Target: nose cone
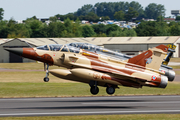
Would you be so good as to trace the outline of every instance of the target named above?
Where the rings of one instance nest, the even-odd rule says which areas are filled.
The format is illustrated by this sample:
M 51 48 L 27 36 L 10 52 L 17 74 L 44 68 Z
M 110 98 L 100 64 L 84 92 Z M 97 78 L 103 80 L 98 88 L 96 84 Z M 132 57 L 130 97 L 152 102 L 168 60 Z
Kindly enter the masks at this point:
M 23 52 L 23 48 L 6 48 L 4 49 L 15 54 L 22 56 Z

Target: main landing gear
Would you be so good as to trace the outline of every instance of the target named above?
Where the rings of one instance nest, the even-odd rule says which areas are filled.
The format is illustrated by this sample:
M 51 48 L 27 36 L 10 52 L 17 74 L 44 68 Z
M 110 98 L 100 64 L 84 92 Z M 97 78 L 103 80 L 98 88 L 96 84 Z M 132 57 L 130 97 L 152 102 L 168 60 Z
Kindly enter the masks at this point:
M 90 87 L 90 92 L 94 95 L 95 95 L 99 93 L 99 88 L 97 86 L 97 81 L 90 81 L 89 86 L 90 84 L 91 89 Z
M 99 93 L 99 88 L 97 86 L 98 82 L 96 81 L 90 81 L 89 85 L 90 85 L 91 88 L 90 89 L 91 94 L 95 95 Z M 119 88 L 117 86 L 109 85 L 108 84 L 106 90 L 107 94 L 111 95 L 115 93 L 115 88 Z
M 44 82 L 48 82 L 49 80 L 48 75 L 49 77 L 49 70 L 48 72 L 49 66 L 47 63 L 44 63 L 44 70 L 46 71 L 46 75 L 44 79 Z M 47 66 L 47 67 L 46 68 L 46 66 Z
M 109 85 L 106 89 L 107 94 L 111 95 L 114 94 L 115 90 L 115 87 L 111 86 L 109 88 Z

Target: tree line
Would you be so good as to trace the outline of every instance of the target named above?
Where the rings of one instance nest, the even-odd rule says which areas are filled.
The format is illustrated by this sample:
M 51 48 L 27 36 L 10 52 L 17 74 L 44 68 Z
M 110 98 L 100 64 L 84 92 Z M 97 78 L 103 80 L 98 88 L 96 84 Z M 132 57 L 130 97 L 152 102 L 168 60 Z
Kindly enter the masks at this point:
M 98 25 L 84 25 L 77 19 L 76 21 L 72 21 L 68 18 L 64 20 L 64 24 L 60 21 L 55 21 L 51 22 L 48 24 L 42 22 L 38 20 L 33 18 L 30 18 L 26 20 L 25 19 L 24 23 L 17 24 L 15 20 L 11 19 L 9 21 L 5 20 L 1 20 L 0 23 L 0 37 L 3 38 L 34 38 L 59 37 L 105 37 L 112 36 L 116 33 L 113 33 L 118 30 L 119 31 L 121 36 L 136 36 L 136 34 L 135 30 L 131 29 L 131 30 L 126 29 L 122 30 L 121 28 L 116 25 L 112 24 L 113 25 L 96 24 Z
M 164 6 L 164 5 L 154 3 L 150 3 L 147 7 L 143 8 L 141 4 L 138 2 L 133 1 L 131 2 L 105 2 L 97 3 L 94 5 L 88 4 L 83 6 L 73 13 L 69 13 L 65 15 L 59 15 L 61 14 L 54 15 L 58 18 L 63 21 L 65 19 L 70 18 L 71 20 L 75 20 L 78 18 L 81 20 L 86 20 L 94 22 L 96 22 L 100 20 L 115 20 L 113 19 L 120 20 L 124 20 L 129 21 L 133 18 L 135 18 L 139 20 L 143 18 L 153 19 L 157 19 L 159 15 L 160 16 L 165 16 L 165 12 L 166 10 Z
M 50 22 L 49 24 L 44 23 L 38 20 L 33 18 L 30 18 L 26 20 L 25 19 L 24 23 L 18 24 L 14 21 L 16 20 L 10 19 L 9 21 L 5 20 L 1 20 L 0 23 L 0 37 L 3 38 L 39 38 L 54 37 L 52 38 L 61 37 L 120 37 L 147 36 L 180 36 L 180 22 L 171 22 L 168 24 L 160 19 L 159 20 L 161 21 L 152 21 L 146 22 L 148 21 L 142 21 L 136 28 L 132 29 L 122 28 L 114 24 L 110 24 L 106 25 L 102 24 L 89 25 L 83 24 L 77 19 L 76 21 L 73 21 L 68 18 L 64 20 L 64 23 L 58 20 Z

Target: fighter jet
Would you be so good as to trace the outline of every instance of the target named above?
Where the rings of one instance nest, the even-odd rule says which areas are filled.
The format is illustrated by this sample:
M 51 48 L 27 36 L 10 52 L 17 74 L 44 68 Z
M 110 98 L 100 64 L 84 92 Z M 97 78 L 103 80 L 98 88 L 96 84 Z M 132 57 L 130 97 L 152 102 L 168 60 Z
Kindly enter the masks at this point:
M 105 56 L 110 57 L 114 59 L 117 59 L 121 61 L 122 60 L 126 60 L 132 58 L 133 56 L 126 55 L 122 53 L 118 52 L 116 52 L 112 50 L 105 48 L 95 45 L 87 43 L 86 43 L 74 42 L 76 43 L 71 43 L 67 44 L 67 46 L 71 46 L 83 49 L 88 51 L 97 53 Z M 170 48 L 167 55 L 166 56 L 162 63 L 160 69 L 159 67 L 159 71 L 163 71 L 165 72 L 165 76 L 167 76 L 169 81 L 173 81 L 175 77 L 175 72 L 171 69 L 174 69 L 168 66 L 167 66 L 170 60 L 173 55 L 173 54 L 175 51 L 176 46 L 171 44 L 166 45 Z
M 167 54 L 171 49 L 164 45 L 160 45 L 156 47 L 150 49 L 142 53 L 141 54 L 125 60 L 114 59 L 114 57 L 105 56 L 97 53 L 74 47 L 66 45 L 60 45 L 48 45 L 42 46 L 35 48 L 6 48 L 6 50 L 19 55 L 26 58 L 43 62 L 47 65 L 46 72 L 46 76 L 44 79 L 45 82 L 49 81 L 48 74 L 49 76 L 49 71 L 53 75 L 57 77 L 69 80 L 82 82 L 90 85 L 90 92 L 94 95 L 98 94 L 99 90 L 98 86 L 106 87 L 106 92 L 111 95 L 114 94 L 116 88 L 120 88 L 117 86 L 124 86 L 137 88 L 141 88 L 144 86 L 166 88 L 168 82 L 168 78 L 165 74 L 165 71 L 159 71 L 163 60 Z M 49 65 L 53 65 L 60 66 L 67 68 L 67 70 L 63 69 L 56 69 L 48 70 Z

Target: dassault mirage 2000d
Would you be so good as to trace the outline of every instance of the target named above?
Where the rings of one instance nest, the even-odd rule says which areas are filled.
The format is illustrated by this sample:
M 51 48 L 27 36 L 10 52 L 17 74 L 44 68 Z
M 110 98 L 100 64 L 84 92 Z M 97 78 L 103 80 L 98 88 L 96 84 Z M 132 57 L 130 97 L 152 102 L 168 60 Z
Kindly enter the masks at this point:
M 168 47 L 164 45 L 160 45 L 156 47 L 150 49 L 136 56 L 123 61 L 118 60 L 110 57 L 105 56 L 92 52 L 70 46 L 64 45 L 55 45 L 48 45 L 42 46 L 35 48 L 5 48 L 9 51 L 19 55 L 23 57 L 43 62 L 47 65 L 46 72 L 46 76 L 43 81 L 49 81 L 48 75 L 50 71 L 50 73 L 57 77 L 69 80 L 77 81 L 90 84 L 90 89 L 91 93 L 95 95 L 99 92 L 99 86 L 107 87 L 105 91 L 109 94 L 113 94 L 118 86 L 119 85 L 130 87 L 141 88 L 144 86 L 164 88 L 167 86 L 168 80 L 167 76 L 165 76 L 165 71 L 159 71 L 159 69 L 163 60 L 167 54 L 169 49 L 171 51 Z M 56 69 L 48 70 L 49 65 L 55 65 L 65 67 L 67 68 L 67 70 L 63 69 Z
M 126 55 L 122 53 L 118 52 L 116 52 L 112 50 L 105 48 L 95 45 L 87 43 L 76 42 L 74 43 L 65 44 L 68 46 L 71 46 L 83 49 L 91 52 L 95 52 L 95 53 L 103 55 L 107 57 L 112 57 L 110 58 L 116 59 L 121 61 L 123 60 L 127 60 L 133 57 L 133 56 Z M 160 69 L 159 67 L 159 71 L 163 71 L 165 72 L 165 76 L 169 77 L 168 78 L 168 81 L 173 81 L 175 77 L 175 72 L 171 69 L 174 69 L 168 66 L 167 66 L 170 60 L 173 55 L 173 54 L 175 51 L 176 46 L 172 44 L 168 44 L 167 46 L 172 49 L 170 49 L 169 48 L 168 53 L 162 63 Z

